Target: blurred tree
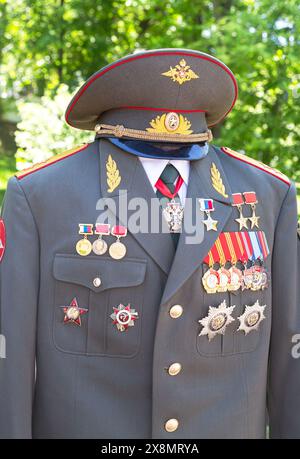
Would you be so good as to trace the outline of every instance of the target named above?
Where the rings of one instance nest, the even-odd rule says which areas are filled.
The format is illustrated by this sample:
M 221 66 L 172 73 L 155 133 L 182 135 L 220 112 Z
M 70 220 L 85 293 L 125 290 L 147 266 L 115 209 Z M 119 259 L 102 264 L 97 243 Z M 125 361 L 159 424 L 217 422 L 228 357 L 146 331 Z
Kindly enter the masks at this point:
M 135 50 L 165 47 L 180 47 L 193 48 L 213 54 L 225 62 L 236 74 L 240 90 L 239 100 L 235 109 L 222 125 L 217 126 L 214 130 L 218 143 L 228 145 L 281 169 L 296 180 L 300 180 L 299 130 L 300 120 L 300 71 L 299 50 L 300 6 L 298 0 L 283 2 L 278 0 L 160 0 L 36 0 L 0 0 L 0 85 L 6 98 L 29 100 L 33 96 L 53 98 L 60 84 L 65 82 L 73 92 L 79 83 L 105 64 Z
M 64 113 L 71 96 L 66 85 L 62 84 L 58 89 L 55 96 L 51 98 L 46 96 L 27 102 L 19 101 L 18 107 L 21 119 L 17 126 L 16 137 L 18 148 L 16 154 L 16 165 L 18 170 L 29 167 L 31 163 L 38 163 L 46 160 L 55 152 L 65 151 L 77 145 L 92 141 L 94 136 L 92 132 L 73 129 L 64 122 Z

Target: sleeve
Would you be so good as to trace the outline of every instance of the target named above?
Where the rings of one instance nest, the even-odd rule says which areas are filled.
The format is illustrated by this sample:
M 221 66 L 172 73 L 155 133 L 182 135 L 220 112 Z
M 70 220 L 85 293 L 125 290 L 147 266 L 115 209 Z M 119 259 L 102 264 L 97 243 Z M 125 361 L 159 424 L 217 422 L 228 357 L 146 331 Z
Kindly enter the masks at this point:
M 291 185 L 281 209 L 277 224 L 273 251 L 272 274 L 273 295 L 272 306 L 272 326 L 269 362 L 268 393 L 268 407 L 270 434 L 270 438 L 300 438 L 300 349 L 296 352 L 296 341 L 300 341 L 300 303 L 299 298 L 300 254 L 300 242 L 297 232 L 297 214 L 296 191 L 294 185 Z
M 0 438 L 31 438 L 32 432 L 32 409 L 34 389 L 35 373 L 36 316 L 39 279 L 39 242 L 37 228 L 27 199 L 17 179 L 12 177 L 9 182 L 2 210 L 2 218 L 6 231 L 6 245 L 0 266 L 0 330 L 2 347 L 2 352 L 0 356 Z

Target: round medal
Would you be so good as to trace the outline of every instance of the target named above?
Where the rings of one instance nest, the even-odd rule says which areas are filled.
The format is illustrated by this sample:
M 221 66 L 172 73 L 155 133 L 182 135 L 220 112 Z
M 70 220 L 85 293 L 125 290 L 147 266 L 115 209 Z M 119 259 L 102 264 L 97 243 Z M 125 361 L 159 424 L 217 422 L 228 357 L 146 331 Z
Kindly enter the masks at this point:
M 116 260 L 122 259 L 126 254 L 126 252 L 127 250 L 125 245 L 119 241 L 116 242 L 112 244 L 111 245 L 109 249 L 109 253 L 112 258 Z
M 79 311 L 78 307 L 74 307 L 72 306 L 67 309 L 66 315 L 68 319 L 73 320 L 77 320 L 80 315 L 80 309 Z
M 84 238 L 84 239 L 79 240 L 76 245 L 76 250 L 78 254 L 82 256 L 86 256 L 90 254 L 92 250 L 92 246 L 91 242 L 87 239 Z
M 257 324 L 259 320 L 261 315 L 259 311 L 252 311 L 254 312 L 250 312 L 245 318 L 245 322 L 248 327 L 253 327 Z
M 253 266 L 252 269 L 252 282 L 251 287 L 250 287 L 252 291 L 256 291 L 261 289 L 262 282 L 263 280 L 261 268 L 260 266 Z
M 227 321 L 227 315 L 224 313 L 220 313 L 218 314 L 217 314 L 213 317 L 211 319 L 209 323 L 209 326 L 211 330 L 215 332 L 218 331 L 224 327 Z
M 251 267 L 250 269 L 246 268 L 243 273 L 243 289 L 250 289 L 252 285 L 252 281 L 253 275 Z
M 218 270 L 219 278 L 219 282 L 217 286 L 217 291 L 220 292 L 225 292 L 229 289 L 228 288 L 230 281 L 230 274 L 228 270 L 222 267 Z
M 262 271 L 261 275 L 262 273 L 261 289 L 264 290 L 268 287 L 268 275 L 267 271 L 263 268 L 262 267 Z
M 205 289 L 207 293 L 216 293 L 217 291 L 218 286 L 219 282 L 219 275 L 217 271 L 212 268 L 210 268 L 204 275 L 202 279 L 202 282 Z
M 116 315 L 116 319 L 118 323 L 124 326 L 129 324 L 132 319 L 132 315 L 130 311 L 124 310 L 120 310 Z
M 239 269 L 234 266 L 233 266 L 229 269 L 230 275 L 230 282 L 228 286 L 228 291 L 238 291 L 242 284 L 242 273 Z
M 108 247 L 106 242 L 102 239 L 98 239 L 94 241 L 93 246 L 93 252 L 97 255 L 102 255 L 106 253 Z

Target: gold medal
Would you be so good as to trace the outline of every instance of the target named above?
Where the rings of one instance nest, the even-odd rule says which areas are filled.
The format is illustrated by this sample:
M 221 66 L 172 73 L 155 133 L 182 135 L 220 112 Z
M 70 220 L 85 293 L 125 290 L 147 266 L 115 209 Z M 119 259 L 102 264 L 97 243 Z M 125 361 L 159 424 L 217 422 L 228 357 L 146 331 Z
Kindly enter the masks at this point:
M 112 258 L 116 260 L 122 259 L 126 254 L 127 250 L 125 245 L 119 241 L 117 241 L 111 245 L 109 249 L 109 253 Z
M 120 238 L 126 236 L 127 234 L 127 228 L 123 226 L 119 225 L 113 227 L 111 233 L 112 235 L 117 237 L 117 241 L 111 245 L 109 249 L 109 253 L 112 258 L 116 260 L 122 259 L 126 254 L 127 250 L 126 246 L 121 242 L 120 243 Z
M 228 270 L 223 267 L 221 267 L 218 271 L 219 278 L 219 282 L 217 288 L 217 292 L 223 293 L 228 291 L 228 289 L 230 282 L 230 274 L 229 270 Z
M 230 282 L 228 285 L 228 291 L 236 291 L 240 289 L 242 285 L 243 274 L 242 274 L 241 270 L 236 267 L 237 266 L 233 266 L 229 269 L 230 275 Z
M 90 254 L 92 250 L 92 245 L 90 241 L 86 238 L 82 238 L 84 239 L 79 240 L 76 245 L 76 250 L 78 254 L 82 256 L 86 256 Z
M 215 270 L 211 267 L 204 275 L 202 279 L 202 283 L 207 293 L 212 294 L 217 292 L 218 290 L 219 280 L 219 276 L 218 271 Z
M 76 245 L 76 249 L 77 253 L 81 256 L 86 256 L 90 254 L 92 250 L 92 245 L 90 241 L 87 238 L 88 235 L 93 235 L 93 224 L 79 224 L 79 234 L 84 235 L 83 239 L 79 240 Z

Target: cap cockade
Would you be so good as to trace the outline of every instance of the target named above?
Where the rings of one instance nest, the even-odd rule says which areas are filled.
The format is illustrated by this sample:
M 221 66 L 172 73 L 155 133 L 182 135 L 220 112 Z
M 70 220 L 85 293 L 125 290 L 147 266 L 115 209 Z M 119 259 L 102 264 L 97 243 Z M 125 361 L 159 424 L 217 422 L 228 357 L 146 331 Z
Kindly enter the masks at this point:
M 166 142 L 176 142 L 187 143 L 209 141 L 213 138 L 209 128 L 223 119 L 234 106 L 237 96 L 237 85 L 234 75 L 228 67 L 213 56 L 193 50 L 183 49 L 160 49 L 129 55 L 101 69 L 89 78 L 74 96 L 66 112 L 66 121 L 72 126 L 80 129 L 95 130 L 98 136 Z

